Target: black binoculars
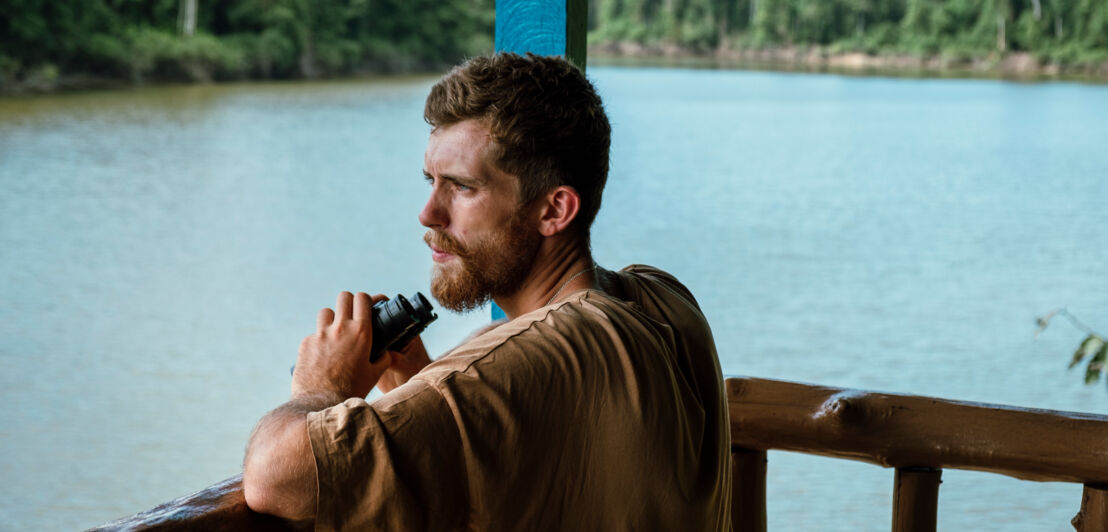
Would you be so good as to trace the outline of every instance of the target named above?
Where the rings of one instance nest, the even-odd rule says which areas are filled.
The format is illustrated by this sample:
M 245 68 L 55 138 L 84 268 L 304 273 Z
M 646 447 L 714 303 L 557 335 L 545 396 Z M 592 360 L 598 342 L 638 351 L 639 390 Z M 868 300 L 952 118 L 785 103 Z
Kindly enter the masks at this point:
M 398 294 L 394 299 L 379 302 L 372 307 L 373 337 L 370 358 L 371 362 L 376 360 L 388 349 L 398 350 L 404 348 L 432 322 L 437 318 L 430 303 L 422 293 L 416 292 L 410 300 Z
M 379 359 L 386 350 L 398 350 L 404 348 L 432 322 L 437 318 L 430 303 L 422 293 L 416 292 L 410 300 L 398 294 L 394 299 L 377 302 L 371 309 L 373 334 L 373 340 L 370 352 L 370 361 L 373 362 Z M 295 371 L 294 365 L 290 369 L 290 375 Z

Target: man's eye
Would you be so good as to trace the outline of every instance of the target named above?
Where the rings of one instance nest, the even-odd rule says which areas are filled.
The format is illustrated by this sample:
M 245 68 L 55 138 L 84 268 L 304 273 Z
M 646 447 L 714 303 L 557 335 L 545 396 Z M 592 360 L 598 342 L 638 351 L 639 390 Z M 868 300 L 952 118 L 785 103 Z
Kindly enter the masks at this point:
M 472 187 L 469 186 L 461 183 L 455 183 L 454 185 L 456 190 L 461 191 L 463 192 L 472 190 Z

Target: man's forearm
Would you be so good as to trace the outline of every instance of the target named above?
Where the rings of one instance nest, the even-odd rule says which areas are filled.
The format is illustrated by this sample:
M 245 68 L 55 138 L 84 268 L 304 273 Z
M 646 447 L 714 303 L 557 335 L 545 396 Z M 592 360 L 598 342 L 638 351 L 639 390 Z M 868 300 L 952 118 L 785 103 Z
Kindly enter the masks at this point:
M 307 414 L 335 405 L 345 399 L 334 393 L 316 393 L 295 398 L 275 409 L 262 418 L 255 428 L 248 443 L 244 463 L 243 485 L 247 503 L 253 510 L 290 519 L 301 520 L 314 518 L 316 512 L 318 479 L 307 428 Z
M 255 511 L 298 520 L 313 519 L 316 515 L 318 482 L 315 462 L 307 429 L 307 414 L 335 405 L 349 397 L 365 397 L 389 366 L 391 358 L 383 357 L 375 363 L 370 360 L 372 344 L 372 299 L 365 293 L 342 292 L 338 296 L 334 310 L 325 307 L 317 314 L 317 330 L 301 343 L 291 385 L 292 399 L 263 417 L 256 427 L 248 443 L 244 463 L 243 484 L 247 504 Z

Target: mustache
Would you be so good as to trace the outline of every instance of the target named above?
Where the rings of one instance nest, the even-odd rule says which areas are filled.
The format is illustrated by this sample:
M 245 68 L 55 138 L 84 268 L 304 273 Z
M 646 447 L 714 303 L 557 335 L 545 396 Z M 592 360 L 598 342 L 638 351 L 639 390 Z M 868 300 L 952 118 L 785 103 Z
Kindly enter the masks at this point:
M 426 232 L 423 239 L 427 244 L 445 252 L 464 258 L 468 255 L 467 249 L 459 241 L 447 234 L 431 229 Z

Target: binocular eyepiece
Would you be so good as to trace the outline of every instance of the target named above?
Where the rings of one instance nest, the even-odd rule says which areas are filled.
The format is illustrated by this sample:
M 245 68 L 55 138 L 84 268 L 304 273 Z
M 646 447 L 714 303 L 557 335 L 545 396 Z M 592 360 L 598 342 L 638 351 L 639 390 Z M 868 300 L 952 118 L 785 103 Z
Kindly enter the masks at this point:
M 375 304 L 372 309 L 373 342 L 371 348 L 370 361 L 376 361 L 388 349 L 398 350 L 403 348 L 424 330 L 427 326 L 437 318 L 430 303 L 422 293 L 416 292 L 410 300 L 398 294 L 395 298 Z
M 379 302 L 372 307 L 371 314 L 373 333 L 373 340 L 370 352 L 370 361 L 373 362 L 379 359 L 386 350 L 398 350 L 404 348 L 432 322 L 437 318 L 430 303 L 422 293 L 416 292 L 410 300 L 398 294 L 394 299 Z M 290 369 L 290 376 L 295 371 L 294 365 Z

